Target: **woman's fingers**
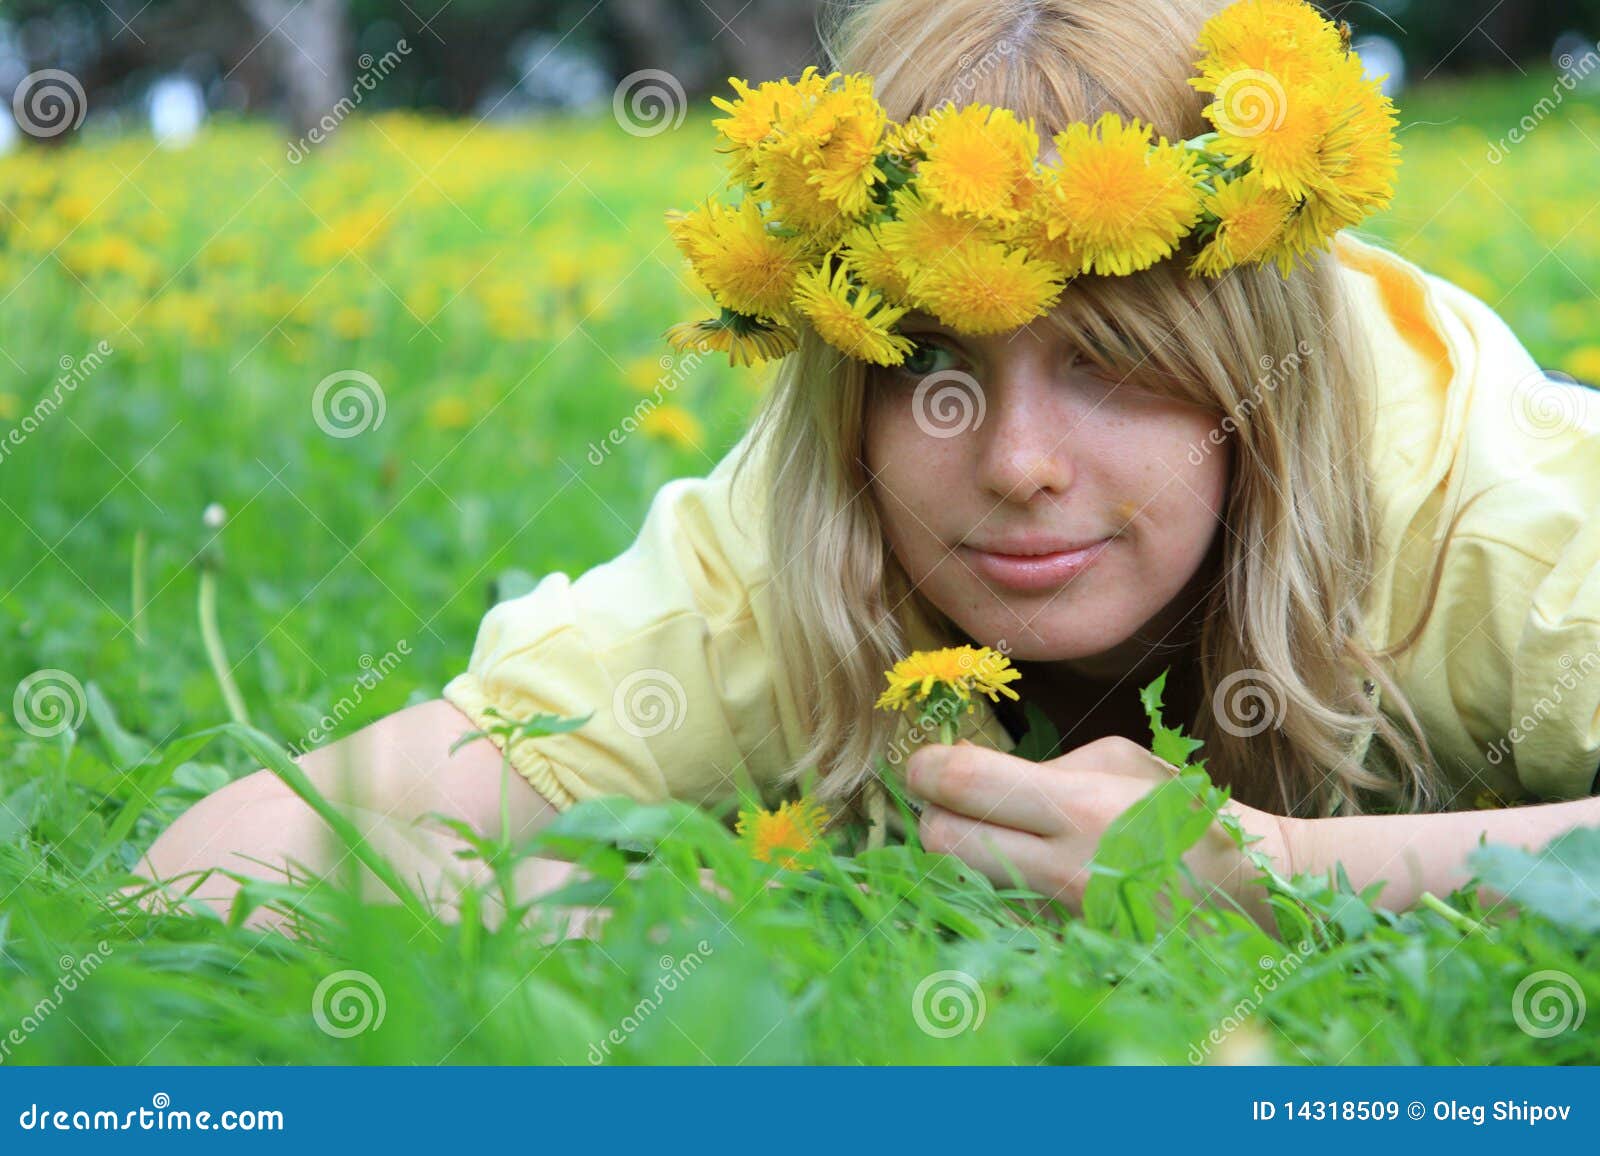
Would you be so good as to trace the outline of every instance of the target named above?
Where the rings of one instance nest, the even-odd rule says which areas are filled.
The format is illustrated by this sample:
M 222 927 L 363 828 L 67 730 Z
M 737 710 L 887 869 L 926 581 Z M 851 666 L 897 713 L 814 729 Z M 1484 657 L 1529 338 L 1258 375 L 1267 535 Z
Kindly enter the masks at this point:
M 931 745 L 917 749 L 907 761 L 907 783 L 911 792 L 929 803 L 966 816 L 1038 835 L 1049 835 L 1074 826 L 1053 789 L 1060 784 L 1052 782 L 1058 772 L 1047 764 L 1037 764 L 987 747 Z
M 953 854 L 983 874 L 998 886 L 1005 887 L 1043 878 L 1047 874 L 1051 861 L 1048 844 L 1036 835 L 977 820 L 931 803 L 924 811 L 919 823 L 919 836 L 925 849 L 932 852 Z

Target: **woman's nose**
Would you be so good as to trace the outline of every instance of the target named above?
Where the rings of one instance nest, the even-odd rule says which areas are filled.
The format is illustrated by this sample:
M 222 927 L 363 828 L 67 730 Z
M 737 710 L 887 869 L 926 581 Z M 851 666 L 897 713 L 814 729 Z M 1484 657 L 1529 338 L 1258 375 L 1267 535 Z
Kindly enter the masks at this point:
M 1072 481 L 1071 443 L 1067 409 L 1054 403 L 1059 392 L 1046 365 L 1030 363 L 991 375 L 990 383 L 984 387 L 987 398 L 987 419 L 975 430 L 980 482 L 999 499 L 1025 503 L 1039 490 L 1063 492 Z

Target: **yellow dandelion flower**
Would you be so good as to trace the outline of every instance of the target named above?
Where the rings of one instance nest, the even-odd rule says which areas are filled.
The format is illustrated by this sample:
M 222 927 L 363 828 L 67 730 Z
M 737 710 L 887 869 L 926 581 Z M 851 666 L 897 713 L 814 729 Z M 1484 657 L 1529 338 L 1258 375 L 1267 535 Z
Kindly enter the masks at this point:
M 898 365 L 914 348 L 909 340 L 891 331 L 891 327 L 907 312 L 908 308 L 887 304 L 879 292 L 851 284 L 844 261 L 836 262 L 831 276 L 827 270 L 829 262 L 825 260 L 824 265 L 801 274 L 797 280 L 793 304 L 811 323 L 823 340 L 850 356 L 879 365 Z
M 1127 275 L 1171 254 L 1198 219 L 1200 211 L 1199 175 L 1196 154 L 1180 145 L 1169 145 L 1163 136 L 1152 145 L 1153 128 L 1135 119 L 1125 126 L 1117 114 L 1107 112 L 1092 127 L 1079 122 L 1053 137 L 1059 156 L 1048 183 L 1045 213 L 1047 232 L 1052 237 L 1066 235 L 1070 245 L 1084 253 L 1080 272 Z
M 921 723 L 938 722 L 942 743 L 953 744 L 955 735 L 954 712 L 964 707 L 969 714 L 974 710 L 973 691 L 984 694 L 997 703 L 1001 692 L 1016 701 L 1021 697 L 1007 684 L 1021 677 L 1004 654 L 989 647 L 961 646 L 931 651 L 915 651 L 884 674 L 888 685 L 875 704 L 875 709 L 903 710 L 916 715 Z
M 1324 143 L 1333 124 L 1332 95 L 1325 84 L 1274 80 L 1255 95 L 1247 95 L 1242 85 L 1226 91 L 1204 109 L 1204 115 L 1217 129 L 1213 150 L 1226 157 L 1230 165 L 1246 164 L 1260 173 L 1268 187 L 1279 188 L 1296 197 L 1328 184 L 1332 176 L 1324 166 Z
M 734 209 L 711 202 L 689 214 L 674 216 L 668 225 L 673 237 L 692 264 L 698 277 L 719 305 L 739 313 L 770 316 L 781 312 L 787 305 L 797 274 L 810 263 L 809 246 L 804 238 L 781 236 L 770 230 L 755 201 L 747 199 Z
M 1312 195 L 1326 204 L 1339 227 L 1357 224 L 1364 217 L 1387 206 L 1392 198 L 1399 146 L 1393 137 L 1397 111 L 1376 82 L 1363 78 L 1359 60 L 1352 56 L 1343 61 L 1327 84 L 1330 107 L 1340 110 L 1323 140 L 1318 164 L 1323 178 Z
M 698 449 L 704 445 L 704 432 L 699 420 L 692 412 L 678 405 L 664 404 L 652 408 L 640 419 L 639 428 L 649 435 L 688 449 Z
M 1576 350 L 1566 357 L 1562 363 L 1566 372 L 1579 380 L 1594 383 L 1600 383 L 1600 345 L 1590 345 Z M 3 406 L 4 395 L 0 395 L 0 417 L 4 417 Z
M 804 158 L 778 149 L 763 149 L 756 160 L 752 183 L 760 198 L 770 203 L 770 216 L 786 228 L 807 235 L 819 246 L 830 246 L 857 221 L 857 217 L 826 196 L 821 186 L 811 180 L 813 169 Z
M 885 177 L 875 163 L 887 122 L 886 113 L 873 96 L 871 78 L 865 75 L 844 77 L 839 89 L 826 94 L 818 101 L 829 106 L 833 121 L 825 143 L 800 155 L 802 161 L 810 170 L 807 180 L 817 187 L 819 194 L 849 216 L 861 216 L 870 208 L 873 190 Z
M 890 158 L 903 166 L 920 157 L 930 118 L 927 114 L 918 114 L 903 122 L 890 122 L 883 139 L 883 148 Z
M 1294 74 L 1308 79 L 1343 51 L 1337 28 L 1304 0 L 1240 0 L 1206 20 L 1197 44 L 1206 55 L 1196 63 L 1199 74 L 1188 82 L 1199 91 L 1213 93 L 1252 76 Z
M 913 186 L 896 193 L 894 204 L 897 217 L 876 226 L 876 235 L 886 255 L 893 259 L 903 279 L 909 282 L 925 263 L 935 263 L 969 241 L 998 241 L 1001 234 L 997 226 L 981 220 L 963 219 L 943 212 L 920 195 Z
M 1060 266 L 997 242 L 967 241 L 937 260 L 923 263 L 910 283 L 911 296 L 941 321 L 964 333 L 979 334 L 1002 332 L 1019 327 L 1047 311 L 1059 298 L 1067 274 Z
M 664 335 L 671 346 L 681 353 L 728 352 L 730 365 L 750 365 L 783 357 L 797 348 L 796 336 L 788 326 L 753 318 L 723 310 L 720 317 L 681 323 L 670 327 Z
M 719 150 L 732 154 L 733 179 L 742 180 L 750 175 L 757 149 L 771 137 L 779 123 L 795 115 L 822 90 L 826 82 L 812 66 L 805 69 L 799 81 L 783 80 L 764 82 L 752 89 L 744 79 L 728 78 L 738 98 L 731 102 L 721 97 L 712 97 L 712 103 L 730 115 L 724 118 L 714 119 L 712 123 L 730 147 Z
M 876 709 L 916 709 L 942 686 L 972 709 L 971 695 L 974 690 L 998 702 L 998 694 L 1003 693 L 1015 700 L 1021 697 L 1006 684 L 1022 677 L 1004 654 L 989 647 L 964 645 L 931 651 L 917 651 L 896 663 L 885 675 L 889 685 L 875 705 Z
M 1048 216 L 1042 209 L 1043 201 L 1036 201 L 1032 210 L 1011 223 L 1002 235 L 1005 243 L 1023 248 L 1032 256 L 1050 261 L 1059 266 L 1069 276 L 1083 267 L 1084 252 L 1074 245 L 1065 231 L 1052 238 L 1048 230 Z
M 814 801 L 802 799 L 797 801 L 785 801 L 775 812 L 762 809 L 740 811 L 735 830 L 740 835 L 753 858 L 789 869 L 803 865 L 822 843 L 822 830 L 828 819 L 827 811 Z
M 1190 265 L 1190 271 L 1210 276 L 1218 276 L 1232 266 L 1264 260 L 1271 256 L 1282 237 L 1295 206 L 1293 199 L 1280 190 L 1265 187 L 1258 172 L 1250 172 L 1239 178 L 1221 183 L 1215 192 L 1205 196 L 1205 211 L 1219 220 L 1215 233 Z
M 1317 196 L 1299 201 L 1287 224 L 1280 242 L 1274 249 L 1271 255 L 1285 274 L 1292 268 L 1295 260 L 1309 253 L 1325 249 L 1334 235 L 1344 223 L 1340 215 L 1330 202 Z
M 946 104 L 930 115 L 923 144 L 924 160 L 917 166 L 917 186 L 934 205 L 948 213 L 969 213 L 999 221 L 1012 221 L 1027 209 L 1034 192 L 1032 173 L 1040 142 L 1031 120 L 1019 122 L 1012 110 L 972 104 L 956 110 Z
M 870 287 L 881 291 L 886 299 L 894 304 L 905 304 L 908 287 L 907 279 L 898 259 L 884 244 L 881 226 L 859 225 L 844 236 L 840 250 L 841 258 L 853 276 Z
M 464 428 L 472 423 L 472 409 L 468 402 L 458 396 L 448 395 L 436 399 L 428 406 L 426 418 L 429 425 L 438 430 L 454 430 Z

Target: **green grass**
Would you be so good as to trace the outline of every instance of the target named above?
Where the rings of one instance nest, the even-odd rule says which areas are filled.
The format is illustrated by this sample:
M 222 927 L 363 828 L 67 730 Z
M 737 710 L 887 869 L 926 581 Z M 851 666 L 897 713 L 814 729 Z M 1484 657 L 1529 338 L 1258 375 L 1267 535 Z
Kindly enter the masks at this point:
M 334 735 L 429 697 L 462 667 L 489 599 L 553 568 L 575 574 L 626 547 L 661 481 L 707 470 L 737 435 L 761 384 L 752 375 L 702 365 L 667 397 L 693 420 L 637 433 L 598 467 L 584 458 L 662 375 L 660 330 L 696 310 L 659 220 L 715 183 L 705 118 L 645 140 L 618 134 L 610 121 L 505 129 L 397 118 L 348 125 L 337 145 L 294 167 L 265 125 L 221 125 L 187 153 L 152 153 L 142 140 L 101 139 L 0 161 L 0 426 L 15 427 L 100 340 L 113 349 L 0 464 L 0 688 L 58 669 L 84 690 L 77 728 L 42 739 L 0 713 L 0 1059 L 7 1063 L 591 1062 L 598 1047 L 608 1062 L 1190 1062 L 1204 1053 L 1296 1063 L 1538 1063 L 1595 1060 L 1592 1032 L 1540 1038 L 1519 1027 L 1514 993 L 1528 976 L 1551 970 L 1600 998 L 1592 918 L 1573 880 L 1600 886 L 1590 841 L 1533 864 L 1506 852 L 1483 863 L 1529 910 L 1485 913 L 1472 897 L 1397 916 L 1329 881 L 1279 880 L 1280 938 L 1224 907 L 1187 908 L 1175 892 L 1181 823 L 1157 806 L 1131 817 L 1086 919 L 1029 923 L 1016 899 L 915 846 L 833 857 L 773 888 L 718 818 L 686 808 L 592 804 L 567 813 L 532 850 L 580 858 L 595 876 L 569 897 L 614 908 L 600 940 L 547 943 L 540 930 L 434 918 L 402 903 L 356 903 L 333 889 L 251 887 L 245 901 L 297 904 L 303 935 L 291 939 L 196 915 L 155 916 L 112 900 L 141 848 L 193 800 L 299 742 L 342 700 L 358 702 Z M 1600 269 L 1600 229 L 1586 228 L 1600 113 L 1572 98 L 1500 167 L 1482 168 L 1483 146 L 1549 87 L 1524 82 L 1420 93 L 1406 105 L 1401 197 L 1371 231 L 1491 301 L 1545 363 L 1578 372 L 1600 353 L 1600 301 L 1579 278 Z M 344 369 L 371 374 L 384 393 L 384 421 L 351 438 L 329 437 L 312 417 L 317 383 Z M 221 639 L 256 731 L 232 726 L 196 620 L 202 557 L 217 560 Z M 337 1012 L 358 1007 L 318 986 L 347 970 L 384 1001 L 382 1025 L 344 1036 Z M 201 512 L 215 501 L 230 518 L 209 556 Z M 702 866 L 714 866 L 727 899 L 697 886 Z M 974 1012 L 965 1031 L 937 1030 L 966 1005 Z

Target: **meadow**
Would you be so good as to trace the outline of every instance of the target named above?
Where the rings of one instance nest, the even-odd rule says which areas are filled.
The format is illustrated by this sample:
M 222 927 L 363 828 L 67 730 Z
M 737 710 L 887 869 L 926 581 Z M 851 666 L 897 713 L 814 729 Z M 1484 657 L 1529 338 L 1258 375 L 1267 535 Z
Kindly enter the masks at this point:
M 1469 892 L 1398 914 L 1339 879 L 1273 879 L 1281 933 L 1270 937 L 1237 911 L 1178 898 L 1186 810 L 1171 799 L 1136 816 L 1104 850 L 1095 901 L 1080 920 L 1028 920 L 1022 900 L 912 845 L 824 857 L 808 872 L 753 861 L 717 816 L 678 806 L 591 804 L 567 813 L 533 850 L 580 859 L 594 876 L 566 897 L 613 908 L 599 938 L 554 941 L 536 925 L 438 916 L 415 902 L 359 903 L 333 887 L 253 886 L 247 902 L 296 905 L 303 933 L 287 938 L 200 913 L 152 915 L 117 897 L 141 848 L 191 802 L 230 779 L 351 730 L 439 690 L 464 665 L 485 607 L 555 569 L 574 575 L 626 548 L 662 481 L 709 471 L 748 419 L 766 376 L 705 362 L 684 373 L 659 336 L 701 302 L 662 226 L 662 213 L 713 192 L 719 180 L 708 117 L 697 110 L 670 132 L 637 137 L 607 118 L 483 125 L 393 113 L 355 121 L 296 163 L 271 124 L 215 121 L 188 149 L 158 149 L 145 136 L 96 134 L 0 158 L 0 432 L 0 686 L 18 689 L 0 718 L 0 1063 L 73 1063 L 1572 1063 L 1600 1058 L 1582 1008 L 1600 998 L 1600 831 L 1578 832 L 1540 857 L 1492 847 L 1474 861 L 1521 909 L 1489 911 Z M 1402 99 L 1403 166 L 1396 205 L 1364 231 L 1492 304 L 1546 367 L 1600 381 L 1600 97 L 1572 95 L 1492 164 L 1489 151 L 1552 87 L 1534 78 L 1428 86 Z M 502 872 L 528 850 L 485 840 L 480 852 Z M 700 867 L 715 867 L 725 897 L 697 886 Z

